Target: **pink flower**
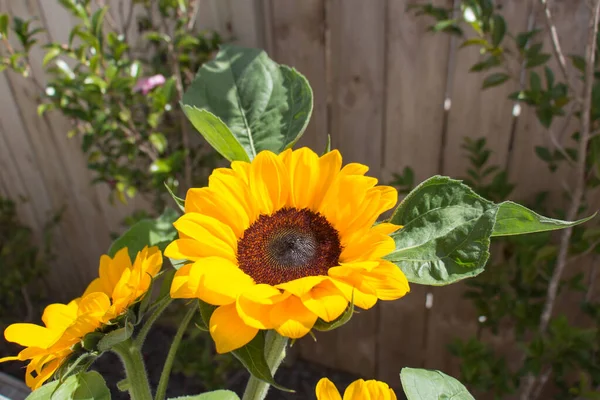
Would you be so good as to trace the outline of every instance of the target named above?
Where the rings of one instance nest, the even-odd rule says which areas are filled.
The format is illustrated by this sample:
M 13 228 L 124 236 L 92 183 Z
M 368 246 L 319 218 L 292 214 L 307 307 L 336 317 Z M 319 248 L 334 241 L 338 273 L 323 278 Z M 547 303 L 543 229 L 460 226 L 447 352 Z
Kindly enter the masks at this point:
M 153 89 L 158 86 L 160 86 L 164 84 L 166 80 L 162 74 L 158 74 L 153 76 L 139 79 L 133 89 L 134 92 L 138 92 L 140 91 L 145 95 L 149 93 Z

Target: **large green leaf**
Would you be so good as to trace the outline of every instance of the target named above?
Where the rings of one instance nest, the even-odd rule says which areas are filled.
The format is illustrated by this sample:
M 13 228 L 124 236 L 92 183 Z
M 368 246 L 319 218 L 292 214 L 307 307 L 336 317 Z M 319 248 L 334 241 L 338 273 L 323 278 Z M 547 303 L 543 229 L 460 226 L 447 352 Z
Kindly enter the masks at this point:
M 474 400 L 474 398 L 462 384 L 458 380 L 439 371 L 431 370 L 408 368 L 403 368 L 400 374 L 401 382 L 406 396 L 408 400 L 424 400 L 441 399 L 464 400 Z
M 117 251 L 128 246 L 128 252 L 132 260 L 134 260 L 138 252 L 142 250 L 145 246 L 157 246 L 162 250 L 172 241 L 177 238 L 177 232 L 173 226 L 173 222 L 180 216 L 174 209 L 167 208 L 162 215 L 155 219 L 145 219 L 136 223 L 112 243 L 108 253 L 112 258 Z
M 240 400 L 236 393 L 228 390 L 217 390 L 210 392 L 204 393 L 197 395 L 185 396 L 174 398 L 168 400 Z
M 393 214 L 391 222 L 405 227 L 392 235 L 396 243 L 396 250 L 385 257 L 400 267 L 410 282 L 431 285 L 445 285 L 481 273 L 489 256 L 489 244 L 497 209 L 495 204 L 482 198 L 461 182 L 446 177 L 434 176 L 421 184 L 408 195 Z
M 199 70 L 193 82 L 184 95 L 182 101 L 185 112 L 200 132 L 218 152 L 230 159 L 245 159 L 240 156 L 235 143 L 226 131 L 217 121 L 224 123 L 247 154 L 246 158 L 253 159 L 261 150 L 269 150 L 278 153 L 294 144 L 300 137 L 308 124 L 313 104 L 312 91 L 308 82 L 300 73 L 286 66 L 281 66 L 270 59 L 264 51 L 227 45 L 222 47 L 214 60 L 203 65 Z M 208 114 L 199 114 L 195 109 L 206 110 L 219 118 L 215 119 Z
M 207 110 L 183 104 L 182 107 L 185 114 L 196 129 L 200 132 L 210 145 L 214 148 L 229 161 L 249 161 L 249 157 L 244 148 L 221 119 Z
M 26 400 L 62 400 L 66 399 L 75 400 L 111 400 L 110 392 L 103 377 L 97 371 L 90 371 L 70 376 L 61 383 L 57 380 L 44 385 L 30 394 Z
M 573 222 L 554 219 L 542 216 L 521 205 L 510 201 L 500 203 L 492 236 L 500 236 L 517 235 L 562 229 L 583 223 L 593 218 L 596 214 Z

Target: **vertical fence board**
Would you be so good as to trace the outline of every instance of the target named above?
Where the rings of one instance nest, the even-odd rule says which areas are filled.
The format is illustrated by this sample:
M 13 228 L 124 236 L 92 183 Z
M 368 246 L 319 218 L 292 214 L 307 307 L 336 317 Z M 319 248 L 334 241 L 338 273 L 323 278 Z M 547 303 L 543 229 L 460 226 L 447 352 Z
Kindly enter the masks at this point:
M 267 0 L 263 4 L 263 18 L 267 19 L 260 24 L 265 26 L 264 38 L 265 46 L 271 57 L 278 62 L 294 67 L 308 79 L 313 89 L 314 105 L 311 120 L 303 136 L 296 147 L 307 146 L 320 153 L 325 148 L 327 132 L 327 95 L 325 33 L 325 0 L 309 0 L 301 2 L 292 0 L 276 1 Z M 316 333 L 316 342 L 307 338 L 299 343 L 301 356 L 306 359 L 311 360 L 330 367 L 336 367 L 336 352 L 330 350 L 336 348 L 337 338 L 337 331 L 323 333 Z
M 387 15 L 387 36 L 388 43 L 386 69 L 387 79 L 386 94 L 384 165 L 383 177 L 388 178 L 394 172 L 399 172 L 408 165 L 415 171 L 415 181 L 419 182 L 438 173 L 438 161 L 440 156 L 444 114 L 443 102 L 445 97 L 446 75 L 450 36 L 430 33 L 427 29 L 431 21 L 427 18 L 415 17 L 412 12 L 407 12 L 406 8 L 410 1 L 402 0 L 390 0 Z M 411 285 L 411 292 L 402 300 L 391 302 L 382 302 L 378 335 L 378 378 L 388 382 L 395 382 L 402 366 L 423 367 L 425 352 L 426 313 L 425 304 L 426 288 L 420 285 Z M 451 6 L 452 2 L 447 0 L 437 0 L 435 6 Z
M 347 1 L 335 0 L 330 3 L 327 14 L 331 37 L 331 68 L 332 72 L 331 92 L 331 132 L 333 146 L 342 152 L 345 162 L 359 162 L 369 165 L 371 176 L 379 176 L 381 166 L 385 76 L 384 71 L 386 2 L 381 0 L 370 2 L 358 0 Z M 376 309 L 356 315 L 351 322 L 339 330 L 337 352 L 339 367 L 369 377 L 374 375 L 376 367 L 376 338 L 378 327 L 378 313 Z M 348 352 L 348 343 L 353 343 L 353 350 Z
M 548 170 L 546 163 L 538 158 L 535 152 L 535 146 L 549 147 L 552 152 L 553 146 L 547 130 L 539 122 L 533 108 L 526 105 L 522 105 L 515 135 L 515 142 L 509 171 L 511 179 L 517 183 L 513 196 L 516 200 L 527 201 L 532 201 L 535 195 L 542 191 L 551 191 L 558 193 L 562 181 L 568 180 L 569 170 L 564 164 L 554 173 Z M 589 12 L 588 8 L 584 0 L 556 0 L 551 3 L 551 9 L 565 57 L 574 54 L 584 55 L 585 50 L 586 34 Z M 566 121 L 565 117 L 555 118 L 550 128 L 564 146 L 574 146 L 569 136 L 577 130 L 578 122 L 573 115 L 570 121 Z M 544 30 L 538 36 L 538 40 L 544 37 L 544 52 L 552 54 L 551 44 L 548 37 L 544 13 L 542 7 L 535 1 L 535 27 Z M 548 64 L 554 72 L 557 81 L 565 82 L 554 56 Z M 569 59 L 567 59 L 568 68 L 572 77 L 579 76 L 579 72 L 573 68 Z M 535 69 L 539 73 L 545 88 L 544 71 L 539 69 Z M 529 82 L 530 70 L 527 70 L 527 82 Z M 560 199 L 550 199 L 554 202 L 560 203 Z
M 451 107 L 449 111 L 446 141 L 443 158 L 443 174 L 455 177 L 465 177 L 468 162 L 461 147 L 465 136 L 474 138 L 485 137 L 493 152 L 490 158 L 490 163 L 503 166 L 507 157 L 513 121 L 512 113 L 513 102 L 506 97 L 518 88 L 518 62 L 511 62 L 507 65 L 516 72 L 515 79 L 501 86 L 482 91 L 483 80 L 491 73 L 474 73 L 468 72 L 472 65 L 484 59 L 476 47 L 467 47 L 462 49 L 456 49 L 449 88 Z M 455 337 L 468 338 L 477 331 L 477 316 L 470 301 L 463 298 L 464 284 L 455 284 L 441 288 L 433 288 L 431 292 L 433 304 L 429 314 L 426 360 L 425 367 L 440 369 L 452 375 L 459 375 L 458 361 L 446 350 L 447 343 Z M 514 31 L 520 32 L 526 30 L 528 4 L 527 0 L 504 0 L 497 2 L 509 28 Z M 510 43 L 508 36 L 505 43 Z M 453 45 L 460 44 L 456 40 Z

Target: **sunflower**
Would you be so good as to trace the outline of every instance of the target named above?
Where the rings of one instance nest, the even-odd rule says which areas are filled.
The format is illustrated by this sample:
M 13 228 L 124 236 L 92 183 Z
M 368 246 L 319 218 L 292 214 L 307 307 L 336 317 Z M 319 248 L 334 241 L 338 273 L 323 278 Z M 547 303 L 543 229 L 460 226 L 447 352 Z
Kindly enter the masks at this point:
M 397 398 L 394 392 L 386 383 L 374 380 L 363 381 L 363 379 L 359 379 L 348 386 L 343 395 L 343 400 L 397 400 Z M 316 392 L 317 400 L 342 400 L 342 398 L 339 392 L 333 383 L 327 378 L 322 378 L 318 383 L 316 387 Z
M 25 347 L 17 356 L 1 358 L 0 362 L 15 360 L 30 360 L 26 370 L 26 385 L 35 390 L 51 377 L 54 373 L 73 352 L 76 344 L 82 341 L 87 334 L 101 329 L 111 320 L 125 312 L 127 308 L 141 297 L 148 291 L 153 276 L 157 274 L 162 264 L 162 255 L 157 247 L 145 248 L 138 253 L 133 265 L 125 248 L 117 252 L 114 258 L 104 255 L 100 258 L 99 277 L 90 284 L 81 298 L 76 299 L 67 304 L 51 304 L 45 308 L 42 318 L 45 326 L 27 323 L 18 323 L 8 326 L 4 332 L 5 339 Z
M 343 166 L 339 151 L 332 151 L 320 157 L 307 147 L 296 150 L 287 150 L 278 155 L 268 151 L 260 152 L 251 163 L 234 161 L 229 168 L 215 169 L 209 179 L 208 187 L 189 189 L 185 201 L 185 214 L 174 223 L 180 237 L 165 249 L 165 255 L 174 259 L 192 261 L 177 270 L 170 292 L 173 298 L 198 298 L 217 307 L 211 317 L 209 327 L 219 353 L 229 352 L 243 346 L 255 337 L 259 330 L 272 329 L 289 338 L 300 338 L 311 330 L 318 318 L 328 322 L 335 321 L 347 308 L 350 301 L 362 309 L 370 309 L 379 300 L 392 300 L 404 296 L 409 290 L 406 278 L 398 267 L 381 258 L 395 249 L 394 240 L 388 235 L 401 227 L 388 223 L 374 224 L 381 213 L 392 208 L 397 203 L 397 191 L 391 187 L 376 185 L 377 179 L 363 175 L 369 170 L 366 166 L 354 163 Z
M 91 293 L 83 297 L 76 299 L 67 304 L 51 304 L 45 308 L 42 318 L 45 326 L 27 323 L 20 323 L 12 324 L 5 329 L 4 334 L 6 340 L 26 347 L 16 356 L 0 358 L 0 362 L 15 360 L 25 361 L 30 360 L 26 370 L 26 383 L 31 389 L 35 390 L 51 377 L 54 373 L 73 352 L 73 346 L 81 341 L 86 334 L 93 332 L 102 326 L 106 314 L 110 307 L 110 300 L 105 293 Z
M 132 304 L 147 292 L 155 275 L 160 271 L 163 261 L 161 251 L 155 246 L 149 248 L 145 246 L 137 255 L 132 265 L 127 247 L 120 249 L 112 259 L 107 255 L 102 255 L 100 259 L 99 272 L 99 277 L 92 281 L 87 288 L 84 295 L 95 292 L 102 292 L 111 298 L 112 304 L 111 308 L 107 315 L 107 321 L 121 314 Z

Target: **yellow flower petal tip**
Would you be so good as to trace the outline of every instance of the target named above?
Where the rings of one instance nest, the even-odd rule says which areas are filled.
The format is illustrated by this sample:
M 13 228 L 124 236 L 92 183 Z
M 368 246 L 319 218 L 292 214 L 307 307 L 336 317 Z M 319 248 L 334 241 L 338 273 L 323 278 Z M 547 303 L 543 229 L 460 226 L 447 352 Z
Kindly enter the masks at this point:
M 17 356 L 0 358 L 0 362 L 17 360 L 29 362 L 26 371 L 25 382 L 33 391 L 53 376 L 56 371 L 71 354 L 73 346 L 81 341 L 86 335 L 99 329 L 110 320 L 125 312 L 127 308 L 137 301 L 149 290 L 152 278 L 158 273 L 162 265 L 162 255 L 158 247 L 145 247 L 132 263 L 129 257 L 127 248 L 119 250 L 113 258 L 103 255 L 100 260 L 99 277 L 92 281 L 81 298 L 76 299 L 67 304 L 56 303 L 46 307 L 42 316 L 43 326 L 26 323 L 18 323 L 8 326 L 4 332 L 5 339 L 25 347 Z
M 281 335 L 295 339 L 306 336 L 319 318 L 327 322 L 333 321 L 343 313 L 354 298 L 354 305 L 367 310 L 379 300 L 398 299 L 408 292 L 408 285 L 403 273 L 396 267 L 391 273 L 389 263 L 382 258 L 394 250 L 396 244 L 389 235 L 402 227 L 388 223 L 374 224 L 381 214 L 395 206 L 398 198 L 397 191 L 389 186 L 377 186 L 377 179 L 364 175 L 369 170 L 366 166 L 354 163 L 342 167 L 342 157 L 337 150 L 321 156 L 305 147 L 293 151 L 289 149 L 278 155 L 268 151 L 260 152 L 252 162 L 233 162 L 230 168 L 220 168 L 213 171 L 207 187 L 189 189 L 185 199 L 185 214 L 174 223 L 180 237 L 168 246 L 166 253 L 169 257 L 192 262 L 178 271 L 172 284 L 171 296 L 183 298 L 197 298 L 219 307 L 211 323 L 210 330 L 219 352 L 228 351 L 247 343 L 259 329 L 274 329 Z
M 359 379 L 348 386 L 343 395 L 343 400 L 396 400 L 397 398 L 394 391 L 384 382 L 373 380 L 364 381 L 363 379 Z M 342 400 L 342 397 L 333 383 L 327 378 L 322 378 L 318 383 L 316 387 L 316 394 L 317 400 Z

